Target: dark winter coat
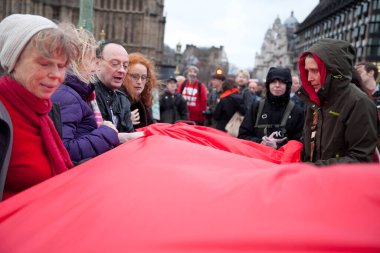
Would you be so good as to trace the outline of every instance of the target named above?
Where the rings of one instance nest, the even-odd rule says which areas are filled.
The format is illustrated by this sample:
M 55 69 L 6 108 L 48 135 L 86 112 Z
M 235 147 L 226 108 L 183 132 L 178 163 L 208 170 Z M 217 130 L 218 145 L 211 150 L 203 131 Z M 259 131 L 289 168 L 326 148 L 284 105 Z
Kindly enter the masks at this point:
M 229 121 L 232 117 L 237 111 L 244 115 L 246 111 L 245 108 L 244 101 L 242 95 L 238 93 L 233 93 L 229 95 L 220 99 L 219 103 L 217 105 L 213 114 L 213 117 L 216 122 L 216 129 L 217 129 L 221 130 L 226 132 L 225 127 Z
M 136 109 L 138 109 L 140 118 L 140 123 L 136 125 L 134 125 L 135 130 L 136 129 L 148 126 L 148 125 L 153 124 L 152 110 L 151 107 L 147 107 L 141 102 L 143 101 L 139 101 L 132 103 L 130 109 L 131 107 L 131 111 L 133 111 Z
M 296 106 L 297 104 L 301 109 L 305 110 L 306 108 L 305 104 L 295 92 L 293 95 L 293 96 L 290 97 L 290 100 L 294 102 Z
M 244 89 L 243 89 L 242 93 L 241 93 L 243 97 L 244 103 L 246 107 L 246 111 L 248 111 L 252 104 L 252 103 L 257 102 L 261 99 L 261 98 L 254 93 L 247 87 Z
M 117 118 L 117 122 L 116 127 L 119 132 L 134 132 L 134 128 L 132 124 L 131 117 L 131 104 L 127 96 L 122 92 L 118 90 L 112 91 L 105 86 L 99 79 L 95 84 L 96 98 L 103 119 L 115 123 L 112 117 L 113 114 Z
M 131 112 L 137 109 L 138 109 L 140 119 L 140 123 L 136 125 L 133 125 L 134 129 L 142 128 L 154 123 L 152 113 L 152 109 L 151 107 L 147 107 L 142 101 L 133 101 L 127 90 L 124 86 L 122 86 L 119 91 L 121 93 L 129 99 L 127 100 L 131 102 L 130 109 Z
M 259 143 L 261 143 L 263 136 L 268 136 L 276 131 L 281 131 L 284 137 L 286 137 L 290 140 L 300 140 L 302 135 L 302 131 L 304 122 L 304 115 L 303 110 L 299 107 L 295 105 L 292 110 L 289 116 L 284 129 L 269 126 L 266 128 L 257 128 L 255 127 L 260 101 L 251 104 L 250 108 L 246 114 L 244 119 L 241 125 L 239 130 L 239 134 L 238 138 L 249 140 Z M 282 119 L 286 109 L 289 99 L 284 101 L 271 101 L 267 98 L 265 100 L 263 109 L 261 114 L 259 117 L 258 125 L 280 125 Z M 287 142 L 283 142 L 279 146 L 283 145 Z
M 7 110 L 0 100 L 0 202 L 2 199 L 6 177 L 7 175 L 9 162 L 13 143 L 13 129 L 11 120 Z
M 77 77 L 68 75 L 64 82 L 51 97 L 52 101 L 60 106 L 62 129 L 62 140 L 73 162 L 76 163 L 94 157 L 111 149 L 119 143 L 117 132 L 106 126 L 97 127 L 94 114 L 88 102 L 88 99 L 94 88 L 92 85 L 87 85 L 79 80 Z
M 172 124 L 179 120 L 187 120 L 189 119 L 189 115 L 188 113 L 186 100 L 177 92 L 175 94 L 171 94 L 168 90 L 165 90 L 162 95 L 161 95 L 159 100 L 160 108 L 160 122 L 165 123 L 172 123 Z
M 314 111 L 318 114 L 317 130 L 316 130 L 314 158 L 312 161 L 317 165 L 328 165 L 338 163 L 369 162 L 373 160 L 377 137 L 376 130 L 377 125 L 376 116 L 376 108 L 373 102 L 351 82 L 352 76 L 352 66 L 355 55 L 355 50 L 348 42 L 330 39 L 323 39 L 317 43 L 301 56 L 299 64 L 302 87 L 298 93 L 307 105 L 306 118 L 303 136 L 304 140 L 303 161 L 310 161 L 311 153 L 311 127 Z M 313 53 L 321 59 L 326 68 L 326 77 L 324 83 L 317 93 L 321 105 L 319 105 L 311 101 L 310 94 L 307 90 L 311 90 L 310 85 L 307 80 L 307 74 L 304 67 L 304 59 L 308 53 Z

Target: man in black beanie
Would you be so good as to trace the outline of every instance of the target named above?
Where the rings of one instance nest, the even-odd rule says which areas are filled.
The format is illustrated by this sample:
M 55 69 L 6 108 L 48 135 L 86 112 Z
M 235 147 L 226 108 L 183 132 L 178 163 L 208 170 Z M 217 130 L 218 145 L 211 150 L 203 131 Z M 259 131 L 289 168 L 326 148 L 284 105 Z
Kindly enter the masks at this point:
M 290 92 L 292 81 L 290 70 L 285 68 L 277 67 L 270 68 L 266 78 L 266 98 L 257 103 L 253 103 L 246 114 L 239 131 L 239 135 L 238 138 L 249 140 L 269 146 L 276 149 L 282 146 L 289 140 L 297 140 L 301 139 L 304 120 L 303 111 L 300 107 L 296 106 L 290 99 Z

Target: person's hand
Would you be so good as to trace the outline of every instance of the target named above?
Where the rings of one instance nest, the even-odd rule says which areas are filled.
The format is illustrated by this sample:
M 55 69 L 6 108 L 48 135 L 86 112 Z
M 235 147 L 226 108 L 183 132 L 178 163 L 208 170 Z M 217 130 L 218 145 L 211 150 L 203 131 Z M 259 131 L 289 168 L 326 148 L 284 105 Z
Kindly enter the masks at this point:
M 138 109 L 134 109 L 136 110 L 131 111 L 131 120 L 133 125 L 138 125 L 140 122 L 140 117 Z
M 103 121 L 101 125 L 103 125 L 107 126 L 111 128 L 118 133 L 118 131 L 114 124 L 110 121 Z
M 118 136 L 120 143 L 124 143 L 133 139 L 136 139 L 137 138 L 145 135 L 144 131 L 138 131 L 140 132 L 126 133 L 118 133 Z
M 271 147 L 275 149 L 277 149 L 278 142 L 279 144 L 287 139 L 287 137 L 279 138 L 279 139 L 274 137 L 277 133 L 278 132 L 273 132 L 269 137 L 265 136 L 262 137 L 262 141 L 261 144 Z

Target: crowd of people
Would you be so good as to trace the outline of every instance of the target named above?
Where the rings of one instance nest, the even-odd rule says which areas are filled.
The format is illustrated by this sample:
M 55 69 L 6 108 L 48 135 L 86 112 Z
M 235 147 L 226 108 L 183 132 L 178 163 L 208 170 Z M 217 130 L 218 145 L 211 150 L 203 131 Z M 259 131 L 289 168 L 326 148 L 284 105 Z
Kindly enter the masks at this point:
M 379 137 L 380 129 L 379 119 L 380 95 L 379 85 L 376 83 L 378 68 L 370 62 L 355 63 L 355 50 L 348 42 L 323 38 L 299 57 L 299 75 L 281 66 L 270 67 L 264 85 L 251 77 L 249 71 L 241 70 L 232 77 L 218 72 L 211 76 L 211 84 L 206 84 L 198 79 L 199 68 L 195 66 L 189 66 L 183 76 L 169 77 L 159 95 L 160 119 L 154 119 L 152 111 L 154 90 L 160 89 L 160 81 L 153 62 L 142 54 L 137 52 L 129 54 L 123 46 L 123 42 L 111 40 L 98 45 L 91 33 L 67 23 L 55 23 L 41 16 L 24 14 L 13 14 L 2 20 L 0 26 L 0 61 L 5 73 L 0 79 L 0 140 L 1 144 L 0 199 L 6 199 L 30 187 L 76 166 L 121 144 L 145 135 L 141 129 L 156 122 L 173 124 L 179 122 L 210 127 L 226 132 L 226 128 L 237 112 L 244 117 L 237 127 L 237 138 L 251 141 L 277 149 L 284 146 L 290 140 L 303 142 L 302 160 L 316 165 L 327 165 L 339 163 L 373 162 L 376 156 L 376 146 L 380 147 Z

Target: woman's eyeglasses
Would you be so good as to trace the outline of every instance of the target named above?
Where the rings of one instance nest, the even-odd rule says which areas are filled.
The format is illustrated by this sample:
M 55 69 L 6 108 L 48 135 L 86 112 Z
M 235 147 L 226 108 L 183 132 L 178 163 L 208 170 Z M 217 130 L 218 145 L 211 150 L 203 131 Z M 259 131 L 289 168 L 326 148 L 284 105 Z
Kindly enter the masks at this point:
M 148 78 L 146 75 L 141 75 L 140 77 L 140 75 L 136 73 L 131 73 L 133 74 L 128 74 L 132 79 L 133 80 L 136 82 L 141 79 L 142 82 L 147 82 Z

